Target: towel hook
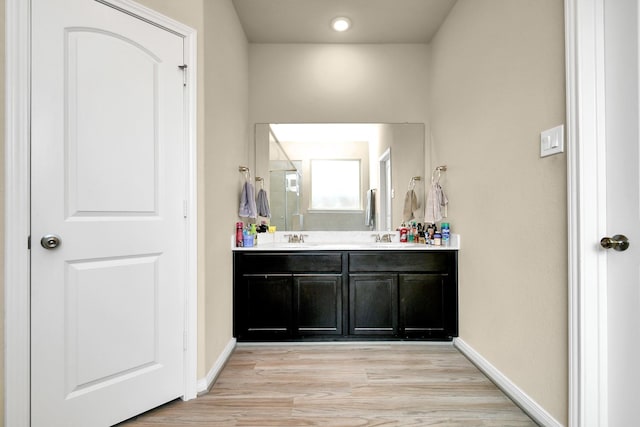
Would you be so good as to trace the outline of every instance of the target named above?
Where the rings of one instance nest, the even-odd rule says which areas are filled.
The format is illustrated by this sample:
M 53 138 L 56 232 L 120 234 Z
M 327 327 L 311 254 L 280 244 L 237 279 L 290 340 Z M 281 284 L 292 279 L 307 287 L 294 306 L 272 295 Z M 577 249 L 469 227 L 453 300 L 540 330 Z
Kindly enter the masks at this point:
M 415 176 L 413 177 L 412 177 L 409 183 L 408 188 L 409 190 L 413 190 L 415 187 L 416 180 L 417 181 L 421 181 L 421 176 Z
M 441 171 L 446 171 L 448 166 L 444 165 L 440 165 L 442 166 L 437 166 L 432 173 L 431 180 L 432 184 L 435 183 L 439 183 L 441 175 Z
M 249 181 L 251 177 L 251 175 L 250 168 L 246 166 L 241 166 L 243 165 L 239 166 L 239 172 L 243 173 L 245 178 L 245 181 Z
M 255 179 L 256 182 L 260 182 L 260 188 L 263 189 L 264 189 L 264 178 L 257 176 Z

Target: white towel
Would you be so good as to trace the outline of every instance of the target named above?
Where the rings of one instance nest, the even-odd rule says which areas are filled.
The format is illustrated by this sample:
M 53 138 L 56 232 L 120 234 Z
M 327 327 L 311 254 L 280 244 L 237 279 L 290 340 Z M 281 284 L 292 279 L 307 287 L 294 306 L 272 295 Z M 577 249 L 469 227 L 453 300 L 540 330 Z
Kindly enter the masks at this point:
M 414 212 L 418 209 L 417 202 L 417 197 L 413 189 L 410 189 L 405 196 L 403 210 L 403 221 L 408 221 L 414 218 Z
M 427 196 L 425 215 L 425 223 L 429 223 L 434 224 L 442 220 L 443 216 L 443 209 L 446 209 L 448 202 L 447 198 L 439 183 L 433 181 L 430 190 Z
M 371 189 L 367 191 L 366 198 L 367 196 L 365 215 L 365 226 L 373 227 L 375 224 L 375 189 Z
M 256 203 L 257 207 L 257 212 L 258 216 L 264 217 L 266 218 L 270 218 L 270 209 L 267 194 L 263 188 L 258 191 Z
M 257 218 L 257 212 L 255 198 L 255 191 L 253 186 L 248 180 L 243 186 L 243 187 L 240 199 L 239 213 L 239 217 L 252 218 Z

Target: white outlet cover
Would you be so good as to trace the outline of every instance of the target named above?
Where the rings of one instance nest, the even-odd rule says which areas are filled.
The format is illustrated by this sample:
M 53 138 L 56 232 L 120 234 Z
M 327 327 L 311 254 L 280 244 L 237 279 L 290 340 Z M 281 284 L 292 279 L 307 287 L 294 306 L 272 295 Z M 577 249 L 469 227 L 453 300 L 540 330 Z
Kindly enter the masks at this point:
M 564 125 L 560 125 L 548 130 L 543 131 L 540 136 L 540 157 L 544 157 L 564 152 Z

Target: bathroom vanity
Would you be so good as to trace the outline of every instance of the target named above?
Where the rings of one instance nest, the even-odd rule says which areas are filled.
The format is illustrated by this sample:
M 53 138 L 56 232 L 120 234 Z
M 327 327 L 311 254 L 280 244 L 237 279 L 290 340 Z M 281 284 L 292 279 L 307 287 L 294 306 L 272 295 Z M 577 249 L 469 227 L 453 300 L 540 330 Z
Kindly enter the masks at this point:
M 458 335 L 458 312 L 457 273 L 458 243 L 446 248 L 412 244 L 373 244 L 326 243 L 308 244 L 265 243 L 251 248 L 234 248 L 234 336 L 240 341 L 377 340 L 449 340 Z

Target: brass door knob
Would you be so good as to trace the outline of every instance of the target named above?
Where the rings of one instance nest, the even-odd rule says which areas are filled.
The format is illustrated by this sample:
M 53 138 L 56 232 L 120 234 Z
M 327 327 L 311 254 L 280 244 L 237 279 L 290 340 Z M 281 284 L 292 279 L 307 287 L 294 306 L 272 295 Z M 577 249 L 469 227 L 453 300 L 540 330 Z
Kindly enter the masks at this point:
M 612 237 L 605 237 L 601 239 L 600 243 L 603 248 L 608 249 L 613 249 L 617 251 L 625 251 L 629 246 L 629 241 L 627 237 L 623 235 L 615 235 Z

